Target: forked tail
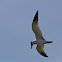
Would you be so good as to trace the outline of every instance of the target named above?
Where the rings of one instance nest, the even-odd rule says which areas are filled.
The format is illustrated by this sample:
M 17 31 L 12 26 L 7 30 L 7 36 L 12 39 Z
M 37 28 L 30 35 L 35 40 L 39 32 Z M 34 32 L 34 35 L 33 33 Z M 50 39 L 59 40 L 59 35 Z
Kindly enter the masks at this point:
M 47 43 L 53 43 L 53 41 L 47 41 Z

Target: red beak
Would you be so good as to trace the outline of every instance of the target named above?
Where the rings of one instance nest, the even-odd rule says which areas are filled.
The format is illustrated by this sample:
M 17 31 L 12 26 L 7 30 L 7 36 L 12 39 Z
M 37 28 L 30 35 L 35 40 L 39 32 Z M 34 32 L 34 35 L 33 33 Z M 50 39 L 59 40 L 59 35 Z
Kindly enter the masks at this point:
M 32 50 L 32 46 L 31 44 L 31 48 Z

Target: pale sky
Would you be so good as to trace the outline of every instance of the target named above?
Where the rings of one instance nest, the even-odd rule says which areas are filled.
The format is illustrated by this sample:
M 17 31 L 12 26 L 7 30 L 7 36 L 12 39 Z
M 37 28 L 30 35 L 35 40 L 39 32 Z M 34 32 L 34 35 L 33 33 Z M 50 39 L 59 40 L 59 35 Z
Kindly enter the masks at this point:
M 0 61 L 11 61 L 15 62 L 13 61 L 28 62 L 26 61 L 30 62 L 28 61 L 37 62 L 41 62 L 39 61 L 46 62 L 44 61 L 49 62 L 47 61 L 52 62 L 61 62 L 62 60 L 62 0 L 0 0 Z M 33 46 L 33 49 L 30 48 L 31 44 L 31 41 L 35 39 L 35 36 L 32 30 L 32 26 L 31 26 L 34 16 L 38 9 L 39 13 L 38 15 L 39 17 L 39 24 L 40 28 L 42 31 L 43 35 L 46 40 L 54 41 L 54 43 L 50 44 L 46 44 L 45 46 L 45 50 L 46 54 L 50 57 L 46 58 L 44 57 L 39 54 L 36 49 L 36 45 Z

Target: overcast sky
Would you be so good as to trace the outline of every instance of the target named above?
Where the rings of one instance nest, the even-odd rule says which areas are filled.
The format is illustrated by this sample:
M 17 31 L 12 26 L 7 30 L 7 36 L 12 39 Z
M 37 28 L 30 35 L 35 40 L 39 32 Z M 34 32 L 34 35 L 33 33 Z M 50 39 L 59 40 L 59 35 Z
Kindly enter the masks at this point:
M 36 62 L 42 61 L 43 62 L 47 61 L 52 62 L 61 62 L 62 60 L 62 0 L 0 0 L 0 61 L 14 61 L 12 62 L 16 61 L 19 62 L 17 61 L 23 62 L 21 61 L 25 62 L 29 61 Z M 39 13 L 38 15 L 39 17 L 39 25 L 45 39 L 47 40 L 54 41 L 54 43 L 50 44 L 46 44 L 45 46 L 45 50 L 46 54 L 50 57 L 46 58 L 44 57 L 39 54 L 36 49 L 36 45 L 33 46 L 33 49 L 30 48 L 31 44 L 31 41 L 35 39 L 35 36 L 32 30 L 32 26 L 31 26 L 34 16 L 38 9 Z

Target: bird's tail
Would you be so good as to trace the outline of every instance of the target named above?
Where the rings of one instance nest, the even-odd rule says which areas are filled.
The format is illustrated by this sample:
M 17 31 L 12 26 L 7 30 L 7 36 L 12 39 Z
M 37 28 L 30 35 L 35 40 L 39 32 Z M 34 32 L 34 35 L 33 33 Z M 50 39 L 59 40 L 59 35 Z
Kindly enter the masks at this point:
M 53 41 L 47 41 L 47 43 L 53 43 Z

